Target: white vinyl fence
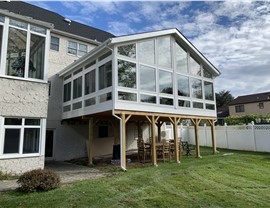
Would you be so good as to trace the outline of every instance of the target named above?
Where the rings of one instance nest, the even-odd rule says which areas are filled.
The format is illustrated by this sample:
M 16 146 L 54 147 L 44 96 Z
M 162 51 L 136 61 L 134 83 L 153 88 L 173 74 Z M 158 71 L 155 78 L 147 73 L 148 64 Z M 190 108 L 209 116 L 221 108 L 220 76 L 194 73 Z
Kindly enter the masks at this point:
M 223 148 L 239 150 L 243 150 L 263 152 L 270 152 L 270 125 L 254 125 L 250 125 L 238 126 L 216 126 L 216 138 L 217 148 Z M 212 146 L 211 131 L 211 127 L 207 126 L 200 126 L 198 131 L 199 137 L 199 146 Z M 180 125 L 179 128 L 179 134 L 182 141 L 187 141 L 191 144 L 195 144 L 195 134 L 193 126 L 184 126 Z M 173 129 L 169 126 L 167 126 L 166 129 L 169 134 L 171 139 L 173 139 L 172 134 L 173 136 Z

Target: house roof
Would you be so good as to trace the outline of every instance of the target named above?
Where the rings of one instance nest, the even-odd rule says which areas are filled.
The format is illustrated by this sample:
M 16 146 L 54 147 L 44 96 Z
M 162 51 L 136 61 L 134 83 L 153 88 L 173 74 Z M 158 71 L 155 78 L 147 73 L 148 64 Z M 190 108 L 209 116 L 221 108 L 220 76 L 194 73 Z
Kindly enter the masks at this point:
M 229 105 L 245 104 L 248 103 L 254 103 L 266 101 L 270 101 L 270 92 L 266 92 L 262 93 L 254 94 L 249 95 L 239 96 L 229 103 Z
M 203 66 L 210 70 L 213 74 L 214 76 L 218 76 L 221 74 L 219 70 L 197 49 L 191 42 L 176 29 L 165 29 L 167 30 L 162 30 L 158 31 L 141 33 L 128 35 L 121 36 L 110 38 L 101 45 L 79 59 L 61 71 L 60 70 L 59 76 L 63 76 L 64 75 L 76 67 L 81 64 L 90 57 L 102 50 L 111 46 L 114 44 L 121 44 L 127 42 L 150 38 L 163 36 L 168 35 L 173 35 L 176 39 L 178 41 L 188 50 L 189 50 L 194 57 L 195 58 L 203 64 Z
M 87 25 L 85 25 L 80 23 L 72 20 L 69 25 L 69 23 L 64 20 L 66 18 L 56 13 L 21 1 L 13 1 L 9 2 L 5 1 L 1 1 L 0 4 L 0 9 L 4 10 L 8 10 L 10 12 L 33 18 L 34 19 L 54 24 L 54 29 L 60 31 L 71 34 L 100 42 L 102 42 L 110 38 L 115 36 L 110 33 Z

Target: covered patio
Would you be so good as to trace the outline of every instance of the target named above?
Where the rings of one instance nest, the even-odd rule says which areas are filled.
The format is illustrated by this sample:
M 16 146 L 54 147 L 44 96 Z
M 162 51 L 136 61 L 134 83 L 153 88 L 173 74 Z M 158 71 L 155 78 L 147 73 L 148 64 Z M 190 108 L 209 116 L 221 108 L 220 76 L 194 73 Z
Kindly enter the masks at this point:
M 199 158 L 201 157 L 200 151 L 198 131 L 198 127 L 201 121 L 204 120 L 208 122 L 211 127 L 212 149 L 213 154 L 217 153 L 216 144 L 216 137 L 214 125 L 215 121 L 215 118 L 207 117 L 200 117 L 184 115 L 180 115 L 160 113 L 146 112 L 126 111 L 116 110 L 113 112 L 108 112 L 100 114 L 81 117 L 85 120 L 88 120 L 88 165 L 93 165 L 93 155 L 94 125 L 101 119 L 105 118 L 111 121 L 113 125 L 114 129 L 114 145 L 120 144 L 120 163 L 121 169 L 125 171 L 127 170 L 126 150 L 126 124 L 129 122 L 133 122 L 137 124 L 138 130 L 138 139 L 142 137 L 140 125 L 144 122 L 148 122 L 151 127 L 151 153 L 151 161 L 153 166 L 158 166 L 157 161 L 157 157 L 156 142 L 161 142 L 161 126 L 166 122 L 170 122 L 173 126 L 174 156 L 175 162 L 180 164 L 181 158 L 181 148 L 177 148 L 182 145 L 179 143 L 180 139 L 178 132 L 178 126 L 182 119 L 190 119 L 194 126 L 195 133 L 196 153 L 196 157 Z M 111 117 L 108 113 L 112 113 Z

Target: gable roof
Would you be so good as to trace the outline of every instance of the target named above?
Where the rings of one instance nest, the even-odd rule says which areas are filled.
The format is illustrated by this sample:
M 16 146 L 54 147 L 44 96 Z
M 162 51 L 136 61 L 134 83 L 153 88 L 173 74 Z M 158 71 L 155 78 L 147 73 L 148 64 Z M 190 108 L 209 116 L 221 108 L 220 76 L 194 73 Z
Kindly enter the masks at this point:
M 75 21 L 71 21 L 71 23 L 66 22 L 64 17 L 56 13 L 21 1 L 13 1 L 9 2 L 5 1 L 0 1 L 0 9 L 4 10 L 8 10 L 10 12 L 21 15 L 31 17 L 34 19 L 54 24 L 54 29 L 57 30 L 67 33 L 82 37 L 93 40 L 97 40 L 98 42 L 102 42 L 114 36 L 110 33 L 93 27 L 85 25 Z
M 111 43 L 114 44 L 119 43 L 123 43 L 129 41 L 133 41 L 141 39 L 151 38 L 156 37 L 168 35 L 173 35 L 178 42 L 187 50 L 191 53 L 193 57 L 202 63 L 204 67 L 207 67 L 212 72 L 214 76 L 218 76 L 222 73 L 201 53 L 178 29 L 175 28 L 171 29 L 166 29 L 157 31 L 140 33 L 129 35 L 125 35 L 112 38 L 112 39 Z
M 243 104 L 250 103 L 254 103 L 266 101 L 270 101 L 270 92 L 265 92 L 263 93 L 252 94 L 250 95 L 239 96 L 235 99 L 228 104 L 230 105 Z
M 135 41 L 143 39 L 158 37 L 159 37 L 167 35 L 173 35 L 176 39 L 178 41 L 188 50 L 191 52 L 194 57 L 195 58 L 203 64 L 203 66 L 210 70 L 214 76 L 218 76 L 221 74 L 219 70 L 197 49 L 193 44 L 176 29 L 165 29 L 167 30 L 162 30 L 158 31 L 141 33 L 121 36 L 110 38 L 97 47 L 86 54 L 75 62 L 74 62 L 59 72 L 58 76 L 63 76 L 71 70 L 72 70 L 80 65 L 90 57 L 98 53 L 106 48 L 111 47 L 115 44 L 122 44 L 126 42 Z

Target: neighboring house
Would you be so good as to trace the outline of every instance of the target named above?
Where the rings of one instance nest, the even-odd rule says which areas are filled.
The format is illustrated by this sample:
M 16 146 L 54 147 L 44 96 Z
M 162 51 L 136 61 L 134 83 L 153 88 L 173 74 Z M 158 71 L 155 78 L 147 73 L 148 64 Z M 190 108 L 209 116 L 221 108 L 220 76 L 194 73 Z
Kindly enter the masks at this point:
M 225 123 L 225 118 L 229 116 L 229 108 L 228 106 L 224 106 L 224 107 L 217 108 L 217 120 L 216 125 L 224 125 Z
M 265 93 L 261 93 L 253 94 L 249 95 L 239 96 L 229 103 L 229 112 L 230 116 L 236 115 L 243 116 L 241 115 L 254 114 L 259 114 L 263 115 L 268 114 L 270 113 L 270 92 L 263 92 Z
M 115 37 L 111 34 L 70 20 L 50 11 L 19 1 L 12 2 L 0 2 L 0 45 L 1 49 L 0 76 L 0 171 L 16 174 L 36 168 L 43 168 L 45 159 L 58 160 L 65 160 L 88 156 L 91 164 L 93 157 L 112 153 L 113 145 L 121 143 L 121 165 L 125 170 L 125 151 L 136 148 L 137 137 L 155 138 L 155 129 L 157 124 L 157 136 L 160 141 L 161 136 L 160 131 L 164 122 L 174 123 L 175 130 L 180 119 L 191 119 L 197 128 L 202 119 L 208 121 L 213 128 L 216 113 L 213 80 L 220 73 L 178 30 L 174 29 L 119 37 Z M 214 131 L 212 127 L 213 148 L 215 152 Z M 195 128 L 196 141 L 198 145 L 198 136 Z M 197 147 L 197 156 L 199 156 L 199 145 Z M 174 136 L 178 138 L 176 130 Z

